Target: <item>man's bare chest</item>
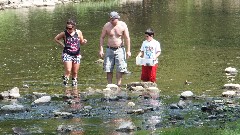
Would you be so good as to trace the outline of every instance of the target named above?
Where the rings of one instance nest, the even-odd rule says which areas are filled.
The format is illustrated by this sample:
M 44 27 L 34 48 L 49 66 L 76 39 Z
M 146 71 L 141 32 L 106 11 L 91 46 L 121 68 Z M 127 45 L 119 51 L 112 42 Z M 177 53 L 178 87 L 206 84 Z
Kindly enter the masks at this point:
M 124 29 L 118 26 L 113 27 L 112 28 L 110 27 L 107 31 L 108 35 L 111 36 L 118 36 L 116 37 L 121 36 L 122 36 L 124 31 Z

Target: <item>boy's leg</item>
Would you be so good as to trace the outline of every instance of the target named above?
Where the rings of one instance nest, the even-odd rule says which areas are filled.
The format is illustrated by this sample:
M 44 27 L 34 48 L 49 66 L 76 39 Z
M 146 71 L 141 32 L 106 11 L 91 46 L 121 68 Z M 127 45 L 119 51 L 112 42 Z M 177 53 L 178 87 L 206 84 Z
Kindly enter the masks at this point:
M 150 78 L 149 78 L 151 82 L 156 82 L 156 77 L 157 69 L 158 65 L 156 63 L 156 65 L 151 67 Z

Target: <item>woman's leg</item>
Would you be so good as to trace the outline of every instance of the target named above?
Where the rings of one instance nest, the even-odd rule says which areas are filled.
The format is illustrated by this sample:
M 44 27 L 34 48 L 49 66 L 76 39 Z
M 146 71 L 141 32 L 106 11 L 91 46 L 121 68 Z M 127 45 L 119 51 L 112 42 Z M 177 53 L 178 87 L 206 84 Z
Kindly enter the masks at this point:
M 80 64 L 78 63 L 72 63 L 72 78 L 78 78 L 78 71 L 80 67 Z
M 72 70 L 72 86 L 77 86 L 77 85 L 78 71 L 80 67 L 80 64 L 78 63 L 73 63 Z
M 73 66 L 71 61 L 68 61 L 64 62 L 64 76 L 69 78 L 71 73 L 72 67 Z

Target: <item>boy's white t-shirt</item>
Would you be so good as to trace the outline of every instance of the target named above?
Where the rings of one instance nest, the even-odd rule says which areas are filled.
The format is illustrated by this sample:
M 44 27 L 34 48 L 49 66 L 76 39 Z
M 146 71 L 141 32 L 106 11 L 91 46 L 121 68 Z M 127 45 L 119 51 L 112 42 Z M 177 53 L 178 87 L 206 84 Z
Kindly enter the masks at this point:
M 144 55 L 143 54 L 143 58 L 148 59 L 154 59 L 157 52 L 161 52 L 161 49 L 160 44 L 157 40 L 153 39 L 150 41 L 150 42 L 146 40 L 144 41 L 143 41 L 140 51 L 143 51 Z M 155 62 L 155 64 L 158 63 L 158 58 Z

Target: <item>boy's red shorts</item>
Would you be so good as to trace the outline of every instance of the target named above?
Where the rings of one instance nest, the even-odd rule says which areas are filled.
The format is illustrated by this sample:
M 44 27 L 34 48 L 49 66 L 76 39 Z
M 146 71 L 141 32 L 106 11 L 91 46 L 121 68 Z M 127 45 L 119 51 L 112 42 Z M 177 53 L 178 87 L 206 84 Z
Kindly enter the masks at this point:
M 156 77 L 157 69 L 158 65 L 157 64 L 154 66 L 146 66 L 142 65 L 142 69 L 141 80 L 145 82 L 149 81 L 154 82 L 156 82 Z

